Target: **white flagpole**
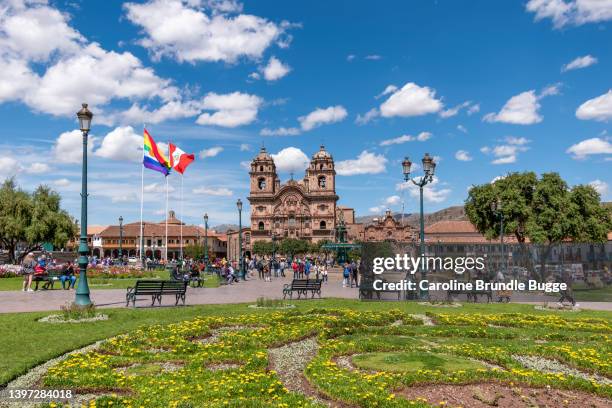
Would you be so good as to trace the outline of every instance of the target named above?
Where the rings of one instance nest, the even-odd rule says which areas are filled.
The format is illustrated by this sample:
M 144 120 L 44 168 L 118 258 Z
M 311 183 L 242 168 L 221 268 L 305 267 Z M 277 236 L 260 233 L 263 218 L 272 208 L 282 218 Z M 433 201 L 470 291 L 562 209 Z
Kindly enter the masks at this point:
M 144 205 L 144 160 L 145 156 L 144 143 L 144 130 L 147 128 L 143 122 L 143 161 L 141 164 L 141 194 L 140 217 L 140 244 L 139 242 L 140 250 L 141 266 L 145 269 L 144 239 L 143 213 Z
M 168 175 L 165 176 L 166 180 L 166 212 L 165 233 L 165 258 L 167 264 L 168 262 L 168 211 Z
M 180 226 L 180 257 L 182 261 L 183 259 L 183 208 L 183 174 L 181 174 L 181 188 L 180 201 L 181 199 L 180 210 L 181 223 Z

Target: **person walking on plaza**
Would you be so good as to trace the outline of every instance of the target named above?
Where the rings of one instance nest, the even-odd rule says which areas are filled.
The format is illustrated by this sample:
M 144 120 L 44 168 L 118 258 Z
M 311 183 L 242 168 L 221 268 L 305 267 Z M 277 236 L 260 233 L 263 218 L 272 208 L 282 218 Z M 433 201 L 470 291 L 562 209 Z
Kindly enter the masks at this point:
M 343 287 L 347 287 L 349 282 L 351 270 L 350 265 L 348 262 L 346 262 L 343 269 Z
M 304 272 L 305 266 L 303 261 L 301 260 L 299 260 L 298 263 L 298 278 L 301 279 L 304 277 Z
M 299 267 L 297 261 L 298 260 L 293 260 L 292 265 L 293 275 L 293 279 L 298 279 L 299 277 Z
M 284 269 L 285 270 L 287 266 L 285 259 L 281 259 L 280 266 L 280 273 L 281 277 L 285 277 Z
M 22 267 L 22 273 L 24 278 L 23 285 L 23 292 L 34 292 L 31 288 L 33 275 L 34 275 L 36 264 L 33 253 L 28 253 L 24 258 L 21 265 Z
M 351 289 L 353 286 L 353 282 L 355 285 L 355 287 L 358 287 L 358 271 L 357 264 L 353 260 L 350 265 L 350 270 L 351 268 L 350 275 L 350 285 Z
M 328 269 L 326 263 L 324 263 L 321 267 L 321 272 L 323 283 L 324 281 L 327 285 L 328 279 Z
M 304 269 L 304 274 L 306 279 L 310 279 L 309 278 L 311 271 L 311 265 L 310 260 L 305 260 Z
M 60 281 L 63 289 L 67 290 L 70 289 L 74 289 L 76 278 L 73 265 L 69 260 L 65 268 L 64 268 L 60 277 Z M 69 284 L 66 286 L 66 282 Z

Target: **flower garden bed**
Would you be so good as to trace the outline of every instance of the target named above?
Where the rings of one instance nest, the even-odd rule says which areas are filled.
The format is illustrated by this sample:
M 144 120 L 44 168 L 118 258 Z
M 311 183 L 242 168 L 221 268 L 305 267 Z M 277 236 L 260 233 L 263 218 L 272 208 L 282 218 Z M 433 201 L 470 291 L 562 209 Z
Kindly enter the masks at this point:
M 353 406 L 369 407 L 488 406 L 527 406 L 531 405 L 604 407 L 611 405 L 612 349 L 609 339 L 612 329 L 610 319 L 547 314 L 499 313 L 427 313 L 434 325 L 424 325 L 422 319 L 398 310 L 360 312 L 348 309 L 314 309 L 302 311 L 296 309 L 225 317 L 201 317 L 176 324 L 148 326 L 103 342 L 94 350 L 70 356 L 50 367 L 41 379 L 41 385 L 53 388 L 67 388 L 95 397 L 95 406 L 194 407 L 265 407 Z M 539 370 L 533 361 L 545 364 Z

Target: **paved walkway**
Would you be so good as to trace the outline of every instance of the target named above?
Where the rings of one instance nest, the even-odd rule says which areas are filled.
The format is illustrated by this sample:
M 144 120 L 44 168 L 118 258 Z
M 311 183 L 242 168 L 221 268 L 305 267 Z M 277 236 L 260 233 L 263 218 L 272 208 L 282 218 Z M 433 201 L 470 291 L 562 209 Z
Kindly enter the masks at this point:
M 290 277 L 283 278 L 273 278 L 272 282 L 266 282 L 257 278 L 215 288 L 188 288 L 186 299 L 186 305 L 255 302 L 258 297 L 275 298 L 282 298 L 282 289 L 284 284 L 292 282 Z M 36 311 L 59 310 L 61 306 L 74 300 L 75 290 L 40 290 L 35 292 L 7 291 L 0 292 L 0 313 Z M 125 307 L 125 301 L 126 289 L 98 289 L 90 287 L 90 297 L 97 307 Z M 330 283 L 322 285 L 322 297 L 329 298 L 358 298 L 358 291 L 354 288 L 343 288 L 339 277 L 330 274 Z M 143 296 L 136 302 L 136 306 L 150 306 L 151 298 Z M 162 306 L 174 305 L 174 296 L 162 296 Z
M 282 298 L 282 289 L 284 284 L 291 281 L 290 277 L 284 278 L 273 278 L 272 282 L 266 282 L 255 278 L 250 280 L 216 288 L 188 288 L 186 304 L 191 305 L 255 302 L 258 297 L 275 298 Z M 7 291 L 0 291 L 0 313 L 43 311 L 58 311 L 61 306 L 74 300 L 75 292 L 63 290 L 42 290 L 35 292 Z M 125 289 L 97 289 L 92 286 L 90 295 L 93 302 L 99 307 L 125 307 Z M 354 288 L 342 288 L 340 273 L 329 274 L 329 283 L 322 286 L 322 298 L 335 298 L 358 299 L 358 291 Z M 533 295 L 515 294 L 512 302 L 532 304 L 540 304 L 545 301 L 553 303 L 555 298 L 543 296 L 539 296 L 534 300 Z M 612 302 L 579 302 L 581 308 L 586 309 L 612 311 Z M 174 304 L 174 297 L 165 295 L 162 299 L 162 306 L 170 306 Z M 150 297 L 142 297 L 136 302 L 137 306 L 150 306 Z M 431 294 L 435 299 L 444 299 L 445 293 Z

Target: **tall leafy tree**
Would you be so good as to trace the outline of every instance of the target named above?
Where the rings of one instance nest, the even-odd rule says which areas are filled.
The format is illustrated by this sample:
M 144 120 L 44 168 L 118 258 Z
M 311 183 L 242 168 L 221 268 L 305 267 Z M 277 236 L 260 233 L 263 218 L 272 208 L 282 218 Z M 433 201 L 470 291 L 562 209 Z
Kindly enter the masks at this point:
M 59 195 L 45 186 L 39 186 L 31 195 L 16 186 L 14 179 L 7 179 L 0 189 L 0 241 L 9 253 L 10 262 L 20 261 L 27 252 L 39 249 L 42 244 L 47 242 L 51 243 L 56 247 L 63 247 L 69 239 L 75 236 L 77 231 L 75 222 L 65 210 L 61 209 L 60 203 L 61 199 Z M 24 250 L 17 260 L 14 254 L 19 244 L 23 245 Z
M 273 252 L 273 244 L 272 242 L 264 241 L 257 241 L 253 244 L 252 251 L 253 253 L 257 255 L 263 256 L 264 255 L 271 255 Z
M 499 218 L 493 212 L 490 205 L 497 199 L 501 199 L 505 231 L 515 235 L 519 243 L 524 243 L 527 237 L 532 242 L 541 245 L 540 262 L 540 271 L 542 280 L 546 277 L 545 265 L 553 247 L 567 239 L 577 242 L 604 242 L 607 238 L 607 233 L 612 227 L 612 212 L 601 204 L 599 195 L 592 186 L 578 185 L 570 190 L 566 182 L 556 173 L 545 173 L 539 179 L 532 171 L 523 173 L 512 173 L 492 183 L 472 187 L 469 192 L 465 207 L 467 216 L 480 232 L 489 238 L 497 238 L 500 234 Z
M 502 202 L 501 211 L 504 218 L 504 233 L 514 235 L 519 243 L 525 243 L 527 222 L 530 217 L 534 191 L 538 181 L 535 173 L 531 172 L 512 173 L 491 183 L 473 186 L 469 191 L 465 206 L 466 214 L 470 220 L 483 235 L 490 239 L 497 239 L 501 233 L 501 226 L 500 219 L 494 213 L 490 205 L 498 199 Z

